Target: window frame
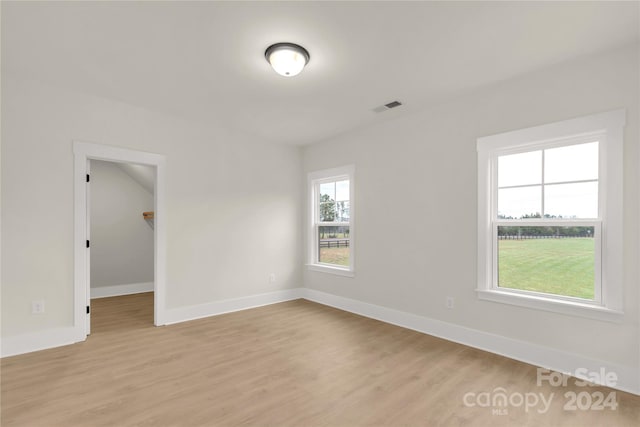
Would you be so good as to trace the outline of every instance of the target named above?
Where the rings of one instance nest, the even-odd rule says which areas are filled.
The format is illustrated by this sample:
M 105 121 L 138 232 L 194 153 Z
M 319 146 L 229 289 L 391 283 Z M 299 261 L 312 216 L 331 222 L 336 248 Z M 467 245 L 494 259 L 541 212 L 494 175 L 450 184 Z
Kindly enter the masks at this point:
M 479 299 L 536 309 L 610 321 L 621 321 L 623 313 L 622 283 L 622 199 L 623 133 L 625 121 L 625 109 L 607 112 L 480 138 L 477 140 L 478 162 L 478 238 L 477 295 Z M 595 140 L 599 141 L 598 218 L 588 219 L 501 219 L 497 217 L 498 172 L 497 167 L 499 156 L 586 143 Z M 497 282 L 498 266 L 498 226 L 569 226 L 578 225 L 594 227 L 595 262 L 594 267 L 595 279 L 593 300 L 499 287 Z
M 355 277 L 355 229 L 354 176 L 355 168 L 353 164 L 344 166 L 312 172 L 308 174 L 308 190 L 309 206 L 308 229 L 308 259 L 307 268 L 310 270 L 350 277 Z M 324 183 L 341 181 L 344 180 L 349 180 L 349 222 L 340 221 L 324 222 L 319 221 L 319 186 Z M 318 226 L 349 226 L 349 266 L 342 266 L 319 262 Z

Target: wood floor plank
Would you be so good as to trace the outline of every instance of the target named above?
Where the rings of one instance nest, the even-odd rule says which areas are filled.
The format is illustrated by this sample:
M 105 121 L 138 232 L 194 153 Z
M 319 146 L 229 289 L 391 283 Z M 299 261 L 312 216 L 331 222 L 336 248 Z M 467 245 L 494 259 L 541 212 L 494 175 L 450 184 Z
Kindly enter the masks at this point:
M 1 426 L 225 426 L 248 425 L 281 426 L 547 426 L 640 426 L 640 397 L 603 387 L 579 387 L 570 379 L 566 387 L 537 386 L 534 366 L 303 300 L 299 300 L 163 327 L 153 327 L 153 293 L 93 300 L 92 304 L 92 334 L 84 343 L 1 359 Z M 508 394 L 536 394 L 554 398 L 547 412 L 540 414 L 541 405 L 528 409 L 511 405 L 499 416 L 491 410 L 497 408 L 464 405 L 466 393 L 492 393 L 500 387 Z M 618 409 L 565 411 L 565 392 L 585 392 L 616 393 Z

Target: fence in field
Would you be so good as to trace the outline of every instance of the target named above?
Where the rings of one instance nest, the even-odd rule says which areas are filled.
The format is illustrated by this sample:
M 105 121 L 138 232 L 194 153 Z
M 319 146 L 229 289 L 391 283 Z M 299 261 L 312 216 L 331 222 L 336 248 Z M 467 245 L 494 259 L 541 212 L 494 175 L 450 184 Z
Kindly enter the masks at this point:
M 344 248 L 349 247 L 349 239 L 333 238 L 329 239 L 320 239 L 319 243 L 319 247 L 322 248 L 329 248 L 336 247 L 334 248 L 346 247 Z
M 499 235 L 498 238 L 500 240 L 516 240 L 539 239 L 556 239 L 577 238 L 593 238 L 593 235 L 578 235 L 574 236 L 560 235 Z

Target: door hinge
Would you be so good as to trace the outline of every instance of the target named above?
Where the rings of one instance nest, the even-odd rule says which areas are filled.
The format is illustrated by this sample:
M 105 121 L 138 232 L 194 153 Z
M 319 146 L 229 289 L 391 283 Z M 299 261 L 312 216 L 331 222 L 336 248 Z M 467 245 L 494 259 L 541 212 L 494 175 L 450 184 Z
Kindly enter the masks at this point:
M 86 307 L 86 314 L 90 314 L 90 307 L 88 304 Z
M 90 182 L 90 175 L 88 174 L 86 174 L 86 182 Z
M 89 248 L 90 246 L 90 241 L 88 240 L 86 240 L 86 248 Z

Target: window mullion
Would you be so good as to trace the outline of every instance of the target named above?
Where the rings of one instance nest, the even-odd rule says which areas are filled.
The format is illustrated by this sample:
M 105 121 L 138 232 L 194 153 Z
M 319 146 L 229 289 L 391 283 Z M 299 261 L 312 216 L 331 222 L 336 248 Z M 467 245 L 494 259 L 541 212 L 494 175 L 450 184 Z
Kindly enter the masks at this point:
M 491 289 L 498 289 L 499 279 L 499 273 L 498 266 L 499 268 L 498 251 L 498 223 L 494 222 L 491 229 L 492 239 L 492 244 L 491 248 L 492 252 L 492 258 Z
M 545 182 L 544 186 L 545 185 L 550 186 L 557 185 L 576 184 L 585 183 L 598 182 L 598 179 L 586 179 L 584 180 L 563 181 L 551 182 Z M 536 187 L 541 185 L 539 182 L 534 184 L 528 184 L 518 185 L 506 186 L 498 187 L 498 189 L 512 189 L 525 188 Z
M 542 152 L 541 157 L 542 155 L 541 168 L 541 217 L 545 219 L 545 212 L 546 214 L 545 207 L 545 151 L 547 150 L 541 150 Z

